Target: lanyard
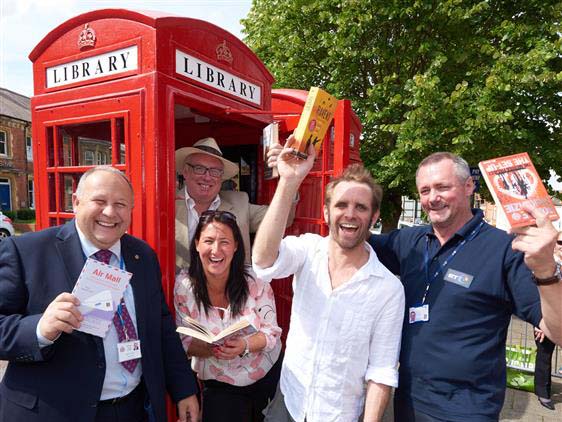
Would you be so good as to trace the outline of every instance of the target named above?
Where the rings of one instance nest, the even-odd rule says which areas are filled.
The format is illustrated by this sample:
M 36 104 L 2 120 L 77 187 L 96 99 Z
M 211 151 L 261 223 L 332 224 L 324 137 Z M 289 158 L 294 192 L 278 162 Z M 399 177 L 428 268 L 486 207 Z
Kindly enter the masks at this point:
M 119 303 L 116 313 L 117 313 L 123 332 L 125 336 L 125 341 L 129 342 L 129 338 L 125 324 L 122 314 L 122 305 L 123 304 Z
M 120 323 L 122 328 L 125 335 L 125 341 L 129 341 L 129 337 L 127 331 L 125 327 L 125 323 L 122 316 L 122 305 L 120 301 L 116 312 L 119 318 Z M 124 268 L 124 260 L 122 255 L 121 254 L 120 263 L 120 269 L 123 270 Z M 123 303 L 124 302 L 124 298 L 122 298 Z
M 427 282 L 426 287 L 421 303 L 421 305 L 424 305 L 431 284 L 438 276 L 450 263 L 457 254 L 462 247 L 469 241 L 475 238 L 478 233 L 484 224 L 484 221 L 480 221 L 482 222 L 471 232 L 469 236 L 462 240 L 448 256 L 447 256 L 442 265 L 438 263 L 438 268 L 430 278 L 429 272 L 430 268 L 429 249 L 429 237 L 426 236 L 426 244 L 424 260 L 425 277 Z

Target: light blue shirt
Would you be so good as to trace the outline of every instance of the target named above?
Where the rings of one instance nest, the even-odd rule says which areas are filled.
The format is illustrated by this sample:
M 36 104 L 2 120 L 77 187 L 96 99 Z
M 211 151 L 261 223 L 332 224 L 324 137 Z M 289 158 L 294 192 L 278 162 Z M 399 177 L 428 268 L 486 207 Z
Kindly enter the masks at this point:
M 118 350 L 117 352 L 118 337 L 116 329 L 113 323 L 111 323 L 108 331 L 103 340 L 105 359 L 105 375 L 100 400 L 105 400 L 124 396 L 130 393 L 139 384 L 142 373 L 141 362 L 139 362 L 132 374 L 118 362 Z M 133 292 L 130 284 L 128 284 L 124 293 L 124 299 L 126 306 L 136 330 L 138 332 Z M 89 241 L 77 226 L 76 227 L 84 255 L 91 258 L 99 249 Z M 112 252 L 109 264 L 116 267 L 120 267 L 121 257 L 121 246 L 120 240 L 108 249 Z M 41 336 L 37 327 L 37 336 L 41 348 L 54 343 Z

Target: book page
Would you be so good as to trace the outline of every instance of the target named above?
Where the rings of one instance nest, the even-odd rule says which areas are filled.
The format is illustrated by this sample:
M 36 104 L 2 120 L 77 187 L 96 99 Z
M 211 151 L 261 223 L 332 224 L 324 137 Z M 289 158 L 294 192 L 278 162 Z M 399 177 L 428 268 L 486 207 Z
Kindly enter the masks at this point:
M 188 336 L 201 340 L 207 343 L 212 344 L 213 342 L 212 338 L 210 337 L 204 333 L 195 329 L 188 327 L 177 327 L 176 332 Z
M 220 341 L 222 343 L 229 338 L 234 336 L 239 337 L 245 337 L 254 333 L 258 330 L 246 319 L 244 318 L 242 319 L 223 330 L 214 337 L 213 342 L 215 343 Z
M 105 264 L 94 259 L 88 258 L 72 292 L 80 301 L 81 305 L 77 308 L 82 314 L 84 318 L 78 331 L 84 332 L 104 338 L 123 295 L 123 293 L 133 274 L 116 267 Z
M 184 335 L 190 336 L 211 344 L 223 344 L 226 339 L 236 336 L 246 337 L 257 332 L 257 328 L 252 325 L 248 320 L 244 318 L 224 329 L 216 335 L 212 335 L 210 331 L 199 322 L 187 317 L 186 320 L 186 326 L 178 327 L 176 331 Z
M 273 122 L 264 128 L 262 134 L 263 151 L 264 169 L 264 176 L 265 180 L 269 180 L 278 177 L 278 173 L 277 168 L 270 168 L 267 164 L 267 154 L 269 150 L 271 145 L 277 144 L 279 141 L 279 126 L 277 122 Z
M 200 332 L 205 335 L 209 338 L 212 338 L 213 336 L 212 332 L 209 330 L 198 321 L 194 319 L 187 316 L 185 316 L 185 323 L 187 328 L 190 328 Z

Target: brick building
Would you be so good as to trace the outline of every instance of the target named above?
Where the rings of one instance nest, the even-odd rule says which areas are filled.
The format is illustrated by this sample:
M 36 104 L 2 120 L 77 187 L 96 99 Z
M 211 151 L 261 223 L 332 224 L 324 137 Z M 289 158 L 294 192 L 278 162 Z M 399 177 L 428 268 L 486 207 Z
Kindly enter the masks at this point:
M 30 98 L 0 87 L 0 205 L 2 210 L 17 210 L 23 208 L 34 208 L 33 189 L 33 168 Z

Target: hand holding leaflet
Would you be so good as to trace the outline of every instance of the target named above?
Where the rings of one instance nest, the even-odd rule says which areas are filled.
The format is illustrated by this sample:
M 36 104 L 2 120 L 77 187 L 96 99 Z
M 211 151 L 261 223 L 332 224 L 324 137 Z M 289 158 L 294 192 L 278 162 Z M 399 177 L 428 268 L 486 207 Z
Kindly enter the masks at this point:
M 133 274 L 119 268 L 108 265 L 93 259 L 87 259 L 80 275 L 72 292 L 80 301 L 81 305 L 78 308 L 84 318 L 78 331 L 80 331 L 101 337 L 105 337 L 113 318 L 115 311 Z

